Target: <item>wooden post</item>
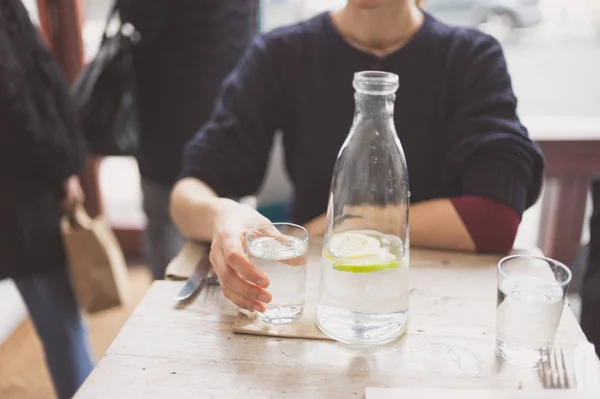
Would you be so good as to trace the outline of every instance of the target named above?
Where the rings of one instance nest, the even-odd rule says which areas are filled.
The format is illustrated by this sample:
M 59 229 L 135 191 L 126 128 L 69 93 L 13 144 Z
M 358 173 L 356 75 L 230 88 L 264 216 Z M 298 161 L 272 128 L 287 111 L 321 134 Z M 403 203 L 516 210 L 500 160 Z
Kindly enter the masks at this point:
M 84 58 L 84 48 L 82 36 L 82 31 L 81 14 L 78 0 L 37 0 L 40 20 L 40 24 L 46 40 L 50 45 L 54 53 L 63 69 L 69 83 L 72 82 L 79 72 L 83 64 Z
M 54 53 L 65 74 L 68 84 L 72 83 L 83 66 L 85 51 L 82 36 L 82 15 L 79 0 L 37 0 L 40 23 L 44 38 Z M 99 169 L 101 158 L 88 159 L 85 169 L 80 176 L 83 189 L 86 195 L 86 201 L 85 206 L 89 214 L 94 217 L 102 212 L 102 203 L 99 184 Z

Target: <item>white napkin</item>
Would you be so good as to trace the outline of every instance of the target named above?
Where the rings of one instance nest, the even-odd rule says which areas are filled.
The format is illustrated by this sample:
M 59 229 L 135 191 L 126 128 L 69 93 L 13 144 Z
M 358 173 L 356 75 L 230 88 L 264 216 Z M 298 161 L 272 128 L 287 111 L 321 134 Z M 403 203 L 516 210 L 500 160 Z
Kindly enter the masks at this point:
M 413 389 L 391 388 L 375 388 L 367 387 L 366 392 L 365 399 L 401 399 L 405 398 L 410 399 L 592 399 L 591 395 L 583 393 L 575 393 L 570 390 L 562 390 L 558 389 L 552 390 L 472 390 L 446 389 Z
M 587 342 L 578 345 L 575 349 L 574 354 L 574 372 L 577 385 L 577 390 L 586 392 L 595 391 L 600 391 L 600 370 L 598 358 L 596 355 L 594 345 Z
M 209 250 L 209 246 L 206 244 L 202 244 L 188 241 L 179 253 L 169 264 L 166 269 L 165 275 L 165 279 L 170 280 L 186 280 L 192 275 L 198 264 L 203 257 L 208 256 Z

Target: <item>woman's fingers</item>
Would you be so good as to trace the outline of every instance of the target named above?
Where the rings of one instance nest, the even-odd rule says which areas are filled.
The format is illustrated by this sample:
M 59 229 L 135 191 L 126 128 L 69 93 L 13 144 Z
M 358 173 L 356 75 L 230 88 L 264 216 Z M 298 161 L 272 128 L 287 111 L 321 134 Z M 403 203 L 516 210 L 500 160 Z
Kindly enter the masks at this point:
M 85 201 L 85 192 L 84 192 L 82 187 L 78 181 L 76 191 L 76 204 L 83 204 Z
M 75 206 L 76 204 L 74 200 L 71 196 L 67 195 L 63 200 L 61 203 L 61 208 L 64 212 L 68 212 L 72 210 Z
M 64 211 L 70 211 L 74 208 L 79 204 L 83 204 L 85 200 L 85 194 L 80 184 L 79 180 L 77 176 L 70 176 L 64 184 L 64 197 L 61 206 Z
M 210 260 L 219 278 L 220 285 L 224 295 L 235 304 L 243 308 L 254 311 L 264 312 L 267 309 L 265 303 L 270 302 L 272 298 L 270 293 L 246 280 L 239 276 L 235 270 L 230 267 L 226 261 L 222 250 L 214 244 L 211 249 Z
M 241 308 L 262 313 L 266 311 L 266 304 L 256 301 L 250 300 L 237 292 L 233 290 L 228 287 L 222 287 L 222 291 L 224 296 L 232 302 Z
M 224 274 L 220 277 L 223 284 L 246 297 L 257 300 L 264 303 L 267 303 L 271 301 L 271 294 L 264 289 L 259 287 L 240 277 L 233 269 L 230 268 L 223 273 Z
M 267 276 L 250 262 L 244 253 L 241 235 L 229 234 L 221 234 L 221 243 L 225 260 L 225 262 L 243 278 L 262 288 L 267 288 L 269 285 L 269 280 Z

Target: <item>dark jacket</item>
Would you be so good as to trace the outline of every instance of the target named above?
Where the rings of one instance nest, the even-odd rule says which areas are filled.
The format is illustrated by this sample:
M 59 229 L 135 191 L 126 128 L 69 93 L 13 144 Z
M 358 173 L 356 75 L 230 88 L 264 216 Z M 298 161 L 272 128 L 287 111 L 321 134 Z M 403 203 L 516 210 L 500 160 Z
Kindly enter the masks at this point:
M 1 0 L 0 5 L 0 278 L 31 275 L 65 267 L 65 256 L 59 229 L 60 203 L 64 195 L 63 186 L 66 179 L 81 169 L 85 159 L 84 143 L 78 128 L 76 116 L 70 102 L 69 93 L 59 66 L 43 43 L 20 0 Z
M 141 33 L 142 39 L 134 54 L 140 104 L 141 140 L 138 161 L 142 178 L 170 187 L 176 181 L 180 170 L 183 146 L 210 117 L 222 81 L 234 67 L 257 31 L 258 0 L 151 0 L 124 0 L 122 10 L 122 19 L 133 24 Z
M 593 179 L 592 187 L 593 213 L 590 222 L 590 231 L 589 254 L 587 268 L 584 277 L 581 293 L 582 303 L 581 322 L 581 326 L 589 341 L 595 344 L 597 356 L 600 356 L 600 174 Z

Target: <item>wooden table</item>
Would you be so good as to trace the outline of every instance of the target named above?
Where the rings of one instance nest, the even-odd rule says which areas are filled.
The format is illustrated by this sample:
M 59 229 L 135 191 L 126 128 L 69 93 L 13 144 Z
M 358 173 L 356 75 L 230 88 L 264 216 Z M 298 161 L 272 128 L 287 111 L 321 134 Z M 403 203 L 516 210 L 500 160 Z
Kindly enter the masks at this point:
M 533 117 L 524 119 L 524 124 L 529 128 L 531 137 L 539 144 L 546 158 L 545 184 L 538 243 L 539 248 L 548 256 L 570 265 L 578 251 L 580 246 L 587 199 L 592 177 L 600 172 L 600 118 L 586 117 Z
M 224 299 L 217 286 L 204 290 L 194 302 L 184 308 L 177 308 L 173 298 L 184 282 L 159 281 L 155 282 L 76 397 L 81 399 L 150 398 L 195 398 L 202 397 L 235 398 L 363 398 L 367 387 L 384 387 L 470 389 L 515 389 L 522 380 L 537 387 L 536 371 L 507 365 L 497 360 L 495 354 L 496 256 L 490 256 L 411 250 L 411 275 L 410 320 L 407 334 L 396 342 L 388 345 L 363 349 L 328 341 L 274 338 L 233 334 L 231 328 L 237 310 Z M 566 306 L 557 337 L 557 346 L 564 348 L 569 358 L 573 348 L 585 338 L 570 309 Z M 313 241 L 310 246 L 309 267 L 309 295 L 314 295 L 320 267 L 320 242 Z

